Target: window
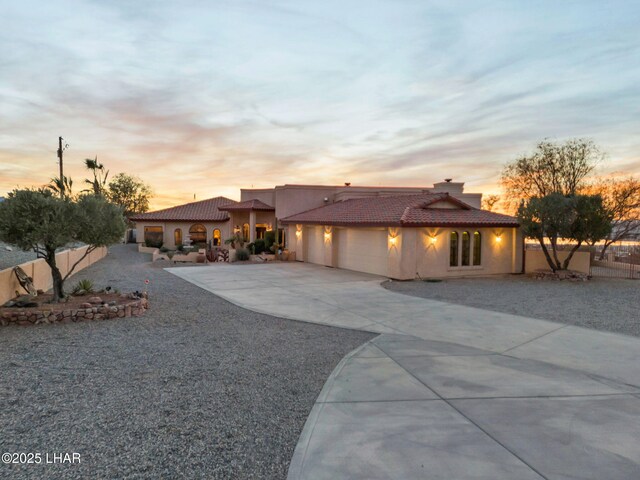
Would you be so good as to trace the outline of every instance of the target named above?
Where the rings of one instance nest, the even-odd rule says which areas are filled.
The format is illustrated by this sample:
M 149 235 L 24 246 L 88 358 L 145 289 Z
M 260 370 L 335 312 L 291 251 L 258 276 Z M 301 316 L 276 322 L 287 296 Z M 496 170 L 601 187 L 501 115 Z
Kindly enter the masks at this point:
M 144 239 L 146 246 L 150 247 L 154 247 L 158 248 L 162 246 L 164 240 L 163 233 L 163 226 L 144 226 Z
M 249 241 L 250 237 L 250 232 L 249 234 L 250 227 L 248 223 L 244 223 L 242 229 L 242 234 L 244 238 L 245 241 Z
M 286 245 L 285 231 L 284 228 L 278 228 L 277 242 L 280 246 L 284 248 Z
M 216 229 L 213 230 L 213 237 L 212 235 L 213 242 L 213 246 L 220 246 L 221 244 L 221 234 L 220 230 L 216 228 Z
M 475 231 L 473 235 L 473 266 L 477 266 L 481 265 L 481 253 L 482 249 L 481 240 L 481 234 L 479 231 Z
M 198 243 L 206 243 L 206 229 L 204 225 L 200 224 L 195 224 L 190 227 L 189 232 L 190 237 L 192 246 Z
M 454 267 L 458 265 L 458 232 L 452 231 L 450 237 L 450 266 Z
M 462 233 L 462 243 L 461 262 L 461 266 L 470 266 L 470 248 L 471 238 L 469 232 L 466 231 Z
M 176 228 L 174 231 L 174 242 L 175 246 L 179 246 L 182 245 L 182 231 L 180 228 Z

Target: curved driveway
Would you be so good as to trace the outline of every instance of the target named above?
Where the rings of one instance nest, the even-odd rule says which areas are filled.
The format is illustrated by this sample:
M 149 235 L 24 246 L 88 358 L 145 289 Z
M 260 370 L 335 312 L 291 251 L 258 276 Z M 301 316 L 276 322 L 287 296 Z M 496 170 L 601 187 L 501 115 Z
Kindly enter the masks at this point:
M 346 357 L 330 376 L 306 424 L 289 470 L 289 478 L 374 478 L 574 479 L 640 479 L 640 339 L 393 293 L 380 286 L 381 277 L 299 263 L 251 265 L 218 265 L 200 268 L 173 268 L 168 271 L 243 307 L 281 317 L 381 333 L 378 337 Z

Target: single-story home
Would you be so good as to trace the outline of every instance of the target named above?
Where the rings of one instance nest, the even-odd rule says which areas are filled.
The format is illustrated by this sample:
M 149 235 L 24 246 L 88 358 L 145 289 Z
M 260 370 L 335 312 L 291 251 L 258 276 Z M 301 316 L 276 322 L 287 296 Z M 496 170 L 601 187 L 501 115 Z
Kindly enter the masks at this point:
M 522 272 L 524 243 L 516 218 L 480 209 L 482 195 L 478 193 L 464 193 L 464 184 L 448 180 L 429 187 L 376 187 L 301 185 L 283 185 L 268 189 L 242 189 L 239 203 L 223 196 L 135 216 L 138 242 L 162 243 L 171 248 L 188 240 L 192 243 L 206 243 L 213 246 L 224 246 L 224 240 L 238 231 L 250 242 L 263 237 L 266 231 L 277 229 L 278 241 L 300 261 L 381 275 L 396 279 L 432 278 L 513 273 Z

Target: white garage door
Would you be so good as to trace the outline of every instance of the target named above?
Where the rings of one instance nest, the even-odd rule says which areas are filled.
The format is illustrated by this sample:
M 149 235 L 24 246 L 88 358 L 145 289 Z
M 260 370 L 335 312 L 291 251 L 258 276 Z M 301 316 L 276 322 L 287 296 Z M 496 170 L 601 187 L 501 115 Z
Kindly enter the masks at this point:
M 320 264 L 324 264 L 324 243 L 323 226 L 307 226 L 304 233 L 307 240 L 307 256 L 305 260 L 310 263 Z
M 387 272 L 388 253 L 387 238 L 388 234 L 386 229 L 342 228 L 336 230 L 338 244 L 337 255 L 338 257 L 337 266 L 341 268 L 386 276 Z

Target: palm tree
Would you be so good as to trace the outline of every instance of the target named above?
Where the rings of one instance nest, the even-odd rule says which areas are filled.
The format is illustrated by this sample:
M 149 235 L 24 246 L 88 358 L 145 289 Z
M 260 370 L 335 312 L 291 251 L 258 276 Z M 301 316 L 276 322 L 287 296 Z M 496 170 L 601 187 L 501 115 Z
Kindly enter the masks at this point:
M 86 191 L 92 192 L 96 195 L 104 195 L 106 190 L 107 180 L 109 171 L 105 172 L 103 164 L 99 163 L 96 155 L 96 159 L 85 159 L 85 167 L 93 173 L 93 180 L 89 179 L 85 179 L 85 183 L 89 184 L 93 188 L 85 190 Z
M 71 178 L 63 175 L 62 180 L 58 177 L 53 177 L 48 185 L 44 187 L 58 194 L 62 198 L 73 198 L 72 188 L 73 182 Z

